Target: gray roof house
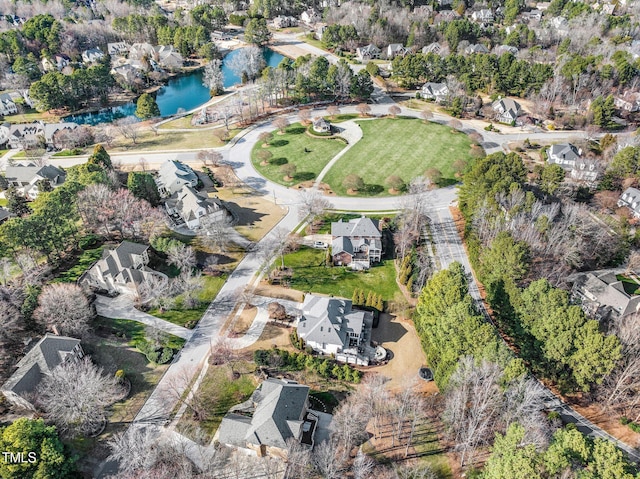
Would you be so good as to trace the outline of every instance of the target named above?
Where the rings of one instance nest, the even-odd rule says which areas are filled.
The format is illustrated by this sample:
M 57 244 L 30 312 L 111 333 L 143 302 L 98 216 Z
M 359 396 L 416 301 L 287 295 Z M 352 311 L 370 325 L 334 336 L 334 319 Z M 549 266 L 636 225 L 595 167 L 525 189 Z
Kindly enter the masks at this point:
M 105 290 L 111 293 L 129 293 L 137 291 L 139 285 L 153 276 L 167 280 L 165 275 L 147 267 L 149 260 L 148 251 L 150 246 L 124 241 L 114 249 L 105 248 L 101 259 L 99 260 L 81 276 L 78 282 L 89 286 L 94 289 Z
M 198 177 L 191 167 L 183 163 L 176 160 L 168 160 L 161 165 L 156 178 L 156 182 L 160 195 L 165 197 L 170 196 L 180 191 L 184 185 L 195 187 L 198 183 Z
M 468 55 L 473 54 L 487 54 L 490 52 L 489 51 L 485 45 L 481 44 L 470 44 L 464 49 L 464 53 Z
M 312 126 L 314 131 L 318 132 L 319 133 L 330 133 L 331 131 L 331 127 L 330 122 L 325 119 L 322 117 L 316 117 L 313 121 Z
M 225 445 L 254 451 L 259 456 L 273 456 L 287 459 L 288 441 L 292 439 L 312 448 L 315 442 L 315 436 L 321 420 L 329 422 L 332 416 L 309 409 L 308 398 L 310 387 L 288 380 L 269 378 L 260 384 L 249 400 L 231 408 L 222 421 L 214 439 Z
M 28 165 L 19 165 L 7 166 L 5 176 L 10 186 L 14 187 L 25 196 L 31 199 L 36 199 L 40 192 L 37 183 L 41 180 L 46 180 L 54 188 L 65 182 L 66 174 L 63 170 L 51 165 L 41 166 Z
M 386 55 L 387 59 L 392 59 L 398 56 L 403 56 L 407 54 L 410 50 L 401 44 L 397 43 L 392 43 L 394 44 L 389 44 L 386 50 Z
M 107 44 L 107 50 L 109 55 L 112 56 L 125 55 L 129 50 L 129 45 L 125 42 L 115 42 Z
M 31 148 L 40 145 L 45 145 L 52 148 L 56 148 L 53 140 L 54 134 L 58 131 L 67 129 L 72 130 L 79 126 L 75 123 L 71 122 L 51 123 L 45 123 L 37 120 L 36 122 L 23 124 L 3 124 L 0 128 L 0 144 L 6 142 L 9 148 Z
M 570 143 L 553 144 L 547 149 L 548 161 L 551 164 L 557 164 L 566 170 L 571 170 L 575 165 L 577 160 L 581 157 L 582 151 L 572 144 Z
M 105 55 L 100 48 L 95 47 L 90 49 L 89 49 L 82 52 L 82 56 L 83 62 L 88 63 L 95 63 L 99 61 L 105 57 Z
M 500 98 L 493 103 L 492 107 L 496 113 L 495 117 L 497 121 L 504 123 L 509 124 L 516 122 L 519 115 L 521 111 L 521 107 L 519 103 L 509 98 Z
M 620 198 L 616 204 L 620 207 L 628 207 L 632 213 L 635 217 L 640 218 L 640 190 L 632 187 L 628 187 L 622 194 Z
M 183 67 L 184 60 L 181 54 L 171 45 L 165 46 L 166 45 L 155 46 L 157 61 L 162 68 L 172 71 L 178 70 Z
M 4 208 L 2 207 L 0 207 L 0 224 L 1 224 L 7 220 L 8 220 L 10 216 L 10 212 Z
M 640 295 L 631 295 L 625 291 L 623 282 L 619 280 L 613 272 L 608 271 L 604 272 L 593 272 L 579 273 L 567 279 L 573 281 L 572 294 L 573 299 L 580 304 L 585 313 L 595 319 L 617 319 L 636 312 L 640 310 Z
M 494 48 L 494 53 L 499 56 L 500 56 L 506 53 L 511 53 L 509 54 L 515 55 L 517 54 L 519 50 L 517 47 L 509 45 L 499 45 Z
M 222 204 L 217 198 L 210 198 L 199 193 L 189 185 L 184 185 L 181 190 L 173 195 L 166 201 L 165 206 L 167 212 L 176 223 L 184 223 L 186 227 L 192 230 L 197 229 L 200 225 L 201 218 L 206 217 L 213 221 L 219 221 L 227 216 L 227 211 Z
M 434 42 L 430 44 L 423 47 L 421 51 L 424 54 L 432 53 L 440 55 L 443 51 L 443 48 L 441 44 L 437 42 Z
M 379 59 L 381 54 L 381 50 L 373 44 L 370 44 L 365 46 L 356 48 L 356 54 L 359 60 L 364 61 L 364 60 Z
M 305 300 L 301 308 L 302 314 L 298 322 L 297 329 L 298 336 L 304 340 L 305 344 L 324 354 L 333 354 L 340 360 L 368 365 L 368 357 L 361 355 L 369 345 L 373 323 L 373 315 L 370 311 L 352 310 L 352 302 L 344 299 L 322 297 L 309 294 L 305 296 Z
M 366 269 L 370 268 L 372 262 L 380 262 L 382 253 L 382 235 L 377 226 L 377 222 L 369 218 L 363 217 L 351 220 L 347 222 L 339 221 L 331 224 L 332 246 L 332 257 L 334 265 L 342 265 L 351 267 L 353 269 Z
M 421 97 L 427 99 L 431 99 L 436 101 L 441 102 L 446 100 L 449 94 L 449 89 L 445 83 L 440 83 L 428 82 L 423 85 L 421 89 Z
M 489 9 L 480 9 L 482 10 L 474 11 L 471 15 L 472 20 L 476 22 L 487 23 L 494 21 L 494 13 Z
M 2 93 L 0 96 L 0 115 L 5 116 L 15 114 L 19 111 L 13 97 L 8 93 Z
M 574 180 L 580 182 L 584 182 L 589 186 L 593 187 L 597 185 L 597 181 L 601 173 L 600 163 L 595 158 L 587 158 L 581 157 L 576 160 L 574 167 L 571 170 L 570 176 Z
M 32 396 L 43 377 L 50 374 L 60 364 L 67 361 L 74 361 L 83 357 L 84 352 L 78 339 L 47 334 L 16 364 L 17 369 L 7 381 L 1 386 L 1 391 L 8 400 L 18 406 L 28 409 L 35 410 L 32 400 Z

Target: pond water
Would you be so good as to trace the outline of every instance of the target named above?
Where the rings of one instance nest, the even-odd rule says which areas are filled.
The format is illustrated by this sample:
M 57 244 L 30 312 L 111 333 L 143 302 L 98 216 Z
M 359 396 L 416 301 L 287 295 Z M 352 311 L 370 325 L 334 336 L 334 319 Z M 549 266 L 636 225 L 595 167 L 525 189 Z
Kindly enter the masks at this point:
M 202 83 L 203 71 L 198 70 L 179 77 L 174 77 L 156 93 L 156 99 L 162 117 L 174 115 L 181 109 L 188 111 L 205 103 L 210 99 L 209 90 Z M 68 116 L 64 120 L 84 124 L 95 125 L 101 123 L 108 123 L 124 117 L 133 117 L 137 104 L 133 101 L 123 105 L 107 108 L 94 112 Z M 222 70 L 224 77 L 224 84 L 225 88 L 238 84 L 242 80 L 227 66 L 239 50 L 234 50 L 223 58 Z M 284 57 L 280 54 L 266 48 L 263 53 L 267 66 L 276 67 Z

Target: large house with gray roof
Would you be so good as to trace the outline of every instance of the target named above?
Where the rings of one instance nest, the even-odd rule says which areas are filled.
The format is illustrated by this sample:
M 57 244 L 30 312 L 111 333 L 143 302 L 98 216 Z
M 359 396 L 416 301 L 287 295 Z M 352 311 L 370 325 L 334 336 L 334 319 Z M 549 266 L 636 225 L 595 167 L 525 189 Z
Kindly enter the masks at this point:
M 368 359 L 363 355 L 370 342 L 373 323 L 373 315 L 370 311 L 352 310 L 352 301 L 344 299 L 322 297 L 313 295 L 306 295 L 302 308 L 302 313 L 297 326 L 297 334 L 305 343 L 316 351 L 328 355 L 333 354 L 338 359 L 368 365 Z
M 155 179 L 160 195 L 164 197 L 168 197 L 180 191 L 185 185 L 193 187 L 196 187 L 198 183 L 198 177 L 191 167 L 177 160 L 166 160 L 161 166 Z
M 17 363 L 17 369 L 9 379 L 2 385 L 1 390 L 7 400 L 20 407 L 27 409 L 35 410 L 33 403 L 33 395 L 44 376 L 49 375 L 58 366 L 67 361 L 75 361 L 85 356 L 79 339 L 47 334 Z
M 334 265 L 343 266 L 348 266 L 353 269 L 369 269 L 372 263 L 381 262 L 382 252 L 382 235 L 378 227 L 377 221 L 371 219 L 363 216 L 363 217 L 350 220 L 347 222 L 340 221 L 331 223 L 332 247 L 332 259 Z
M 127 293 L 136 292 L 139 286 L 153 276 L 166 280 L 166 275 L 148 268 L 149 258 L 148 251 L 150 246 L 124 241 L 114 249 L 104 249 L 102 258 L 98 261 L 80 277 L 79 282 L 95 289 L 108 291 L 110 293 Z
M 65 182 L 66 174 L 63 170 L 52 165 L 40 166 L 30 165 L 19 165 L 7 166 L 5 173 L 6 179 L 9 185 L 13 187 L 27 198 L 34 199 L 40 194 L 39 185 L 39 181 L 46 181 L 53 189 Z
M 227 446 L 252 451 L 259 456 L 272 456 L 287 459 L 288 441 L 294 440 L 313 449 L 316 439 L 316 433 L 322 423 L 330 422 L 330 415 L 309 409 L 308 399 L 310 387 L 295 382 L 281 379 L 268 378 L 256 389 L 249 400 L 231 408 L 223 419 L 213 440 Z
M 609 319 L 614 320 L 638 312 L 640 308 L 640 295 L 631 294 L 626 291 L 623 282 L 619 280 L 615 273 L 610 271 L 603 272 L 591 272 L 579 273 L 567 279 L 573 282 L 572 293 L 573 299 L 579 303 L 587 315 L 595 319 Z
M 628 207 L 633 215 L 634 216 L 640 219 L 640 190 L 633 187 L 628 187 L 622 194 L 620 198 L 616 204 L 620 207 Z
M 199 228 L 201 220 L 205 217 L 213 222 L 222 221 L 228 214 L 221 201 L 216 198 L 210 198 L 197 192 L 195 189 L 190 186 L 185 185 L 180 191 L 170 197 L 165 203 L 165 207 L 169 215 L 176 224 L 183 224 L 191 230 Z

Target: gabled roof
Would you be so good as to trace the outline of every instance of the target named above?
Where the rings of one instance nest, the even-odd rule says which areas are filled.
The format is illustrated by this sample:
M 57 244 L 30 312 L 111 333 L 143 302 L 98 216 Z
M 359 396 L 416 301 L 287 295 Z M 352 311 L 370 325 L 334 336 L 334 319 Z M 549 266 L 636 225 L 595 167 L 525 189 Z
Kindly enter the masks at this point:
M 168 203 L 176 202 L 174 208 L 180 212 L 180 216 L 187 221 L 191 221 L 201 215 L 196 214 L 200 209 L 204 209 L 207 214 L 221 209 L 221 206 L 218 200 L 209 198 L 200 194 L 193 188 L 185 184 L 173 200 L 168 201 Z
M 422 53 L 425 54 L 431 53 L 435 53 L 437 54 L 441 52 L 442 48 L 442 47 L 438 42 L 434 42 L 422 48 Z
M 515 118 L 517 117 L 520 111 L 521 107 L 519 103 L 514 100 L 510 98 L 501 98 L 492 103 L 492 108 L 502 114 L 506 113 Z
M 574 163 L 578 159 L 580 158 L 580 153 L 577 147 L 570 143 L 553 144 L 549 149 L 549 159 L 554 161 L 558 159 L 566 162 L 570 162 Z
M 381 52 L 379 48 L 372 44 L 365 45 L 367 46 L 357 48 L 357 52 L 361 55 L 370 54 L 378 54 Z
M 640 304 L 640 296 L 636 295 L 632 296 L 626 293 L 622 284 L 611 271 L 598 274 L 591 272 L 576 275 L 575 282 L 575 286 L 593 300 L 602 306 L 609 307 L 613 310 L 621 317 L 636 312 Z
M 423 93 L 436 96 L 448 95 L 448 86 L 444 83 L 440 83 L 428 82 L 423 85 L 421 89 Z
M 348 237 L 340 236 L 332 239 L 332 255 L 336 255 L 345 252 L 353 256 L 353 247 L 352 243 Z
M 291 381 L 269 378 L 262 383 L 254 392 L 250 401 L 252 405 L 248 408 L 242 409 L 243 415 L 232 412 L 240 408 L 232 408 L 230 413 L 225 416 L 219 428 L 218 438 L 221 443 L 243 446 L 247 443 L 255 445 L 264 445 L 283 449 L 287 447 L 286 440 L 292 437 L 298 439 L 302 423 L 303 415 L 306 410 L 309 387 Z
M 176 160 L 168 160 L 162 164 L 158 172 L 157 181 L 158 186 L 163 186 L 166 190 L 171 190 L 171 187 L 178 179 L 192 184 L 197 183 L 197 176 L 193 170 L 188 166 Z M 176 192 L 179 188 L 171 191 L 172 193 Z
M 52 165 L 46 165 L 41 167 L 30 165 L 14 165 L 6 167 L 6 178 L 10 181 L 16 181 L 22 183 L 29 183 L 37 177 L 41 177 L 49 180 L 55 184 L 63 183 L 66 174 L 64 171 Z
M 331 223 L 331 235 L 335 237 L 340 236 L 355 237 L 353 236 L 374 237 L 381 237 L 382 235 L 378 228 L 378 222 L 367 217 L 362 216 L 361 218 L 352 219 L 347 222 L 340 221 Z
M 41 380 L 43 374 L 50 374 L 52 370 L 64 361 L 69 354 L 73 354 L 73 349 L 80 344 L 80 340 L 68 337 L 47 334 L 16 364 L 17 370 L 2 387 L 3 390 L 12 391 L 19 394 L 33 391 L 37 386 Z

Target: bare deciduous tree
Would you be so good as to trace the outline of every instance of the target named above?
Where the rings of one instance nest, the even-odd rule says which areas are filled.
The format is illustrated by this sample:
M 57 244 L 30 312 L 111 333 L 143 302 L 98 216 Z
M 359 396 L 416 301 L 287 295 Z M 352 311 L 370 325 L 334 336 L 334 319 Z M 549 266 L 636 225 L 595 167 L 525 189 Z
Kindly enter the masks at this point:
M 181 270 L 185 270 L 189 273 L 192 268 L 196 266 L 196 258 L 195 251 L 192 247 L 180 242 L 171 245 L 167 251 L 168 262 Z
M 229 236 L 232 221 L 230 217 L 226 216 L 222 218 L 215 218 L 211 215 L 200 218 L 200 224 L 201 234 L 198 235 L 199 241 L 206 247 L 214 251 L 221 252 L 225 252 L 231 241 Z
M 138 122 L 132 117 L 127 117 L 116 121 L 114 124 L 117 132 L 123 137 L 127 139 L 131 140 L 134 145 L 136 144 L 140 133 L 140 126 Z
M 366 479 L 370 478 L 375 465 L 374 461 L 368 456 L 362 452 L 362 448 L 360 448 L 353 463 L 352 470 L 353 475 L 354 479 Z
M 287 118 L 283 117 L 279 117 L 275 119 L 274 119 L 272 123 L 273 126 L 278 129 L 280 134 L 284 134 L 286 130 L 286 129 L 289 125 L 289 122 Z
M 390 116 L 391 116 L 394 118 L 399 114 L 401 113 L 401 109 L 400 107 L 396 105 L 393 105 L 389 107 L 388 111 Z
M 341 478 L 343 473 L 344 463 L 336 458 L 336 451 L 338 448 L 338 444 L 334 441 L 328 440 L 316 445 L 312 454 L 312 459 L 315 466 L 324 479 L 337 479 Z
M 311 113 L 309 109 L 301 109 L 298 113 L 298 117 L 303 125 L 307 125 L 309 122 L 311 115 Z
M 327 107 L 327 113 L 333 118 L 340 114 L 340 109 L 338 106 L 334 105 L 329 105 L 331 106 Z
M 271 302 L 268 307 L 269 318 L 276 320 L 283 321 L 287 319 L 287 313 L 285 307 L 281 303 L 275 302 Z
M 433 119 L 433 113 L 428 109 L 423 109 L 420 113 L 421 118 L 427 122 Z
M 133 474 L 138 471 L 151 469 L 157 458 L 156 453 L 157 433 L 153 432 L 151 428 L 144 428 L 133 425 L 123 432 L 117 433 L 107 442 L 111 452 L 109 459 L 117 462 L 119 467 L 119 472 L 125 474 Z
M 222 160 L 222 154 L 218 151 L 208 149 L 210 150 L 201 150 L 197 156 L 198 160 L 202 161 L 203 165 L 215 167 L 219 165 Z
M 104 375 L 102 369 L 93 364 L 86 356 L 83 360 L 64 362 L 54 369 L 50 375 L 44 377 L 37 390 L 37 403 L 46 413 L 47 417 L 55 423 L 59 430 L 72 436 L 85 435 L 97 432 L 105 418 L 106 408 L 122 398 L 124 392 L 117 377 Z
M 43 323 L 49 328 L 56 328 L 60 334 L 73 335 L 81 335 L 87 332 L 89 320 L 93 318 L 94 313 L 84 293 L 80 287 L 74 284 L 68 283 L 54 283 L 44 287 L 38 298 L 38 307 L 34 312 L 34 318 Z
M 365 103 L 361 103 L 356 106 L 356 111 L 363 117 L 367 116 L 371 111 L 371 107 L 367 104 Z
M 331 208 L 331 203 L 318 190 L 312 189 L 301 190 L 299 196 L 300 200 L 299 217 L 301 219 L 308 218 L 309 223 L 314 222 L 315 218 L 323 214 L 325 210 Z

